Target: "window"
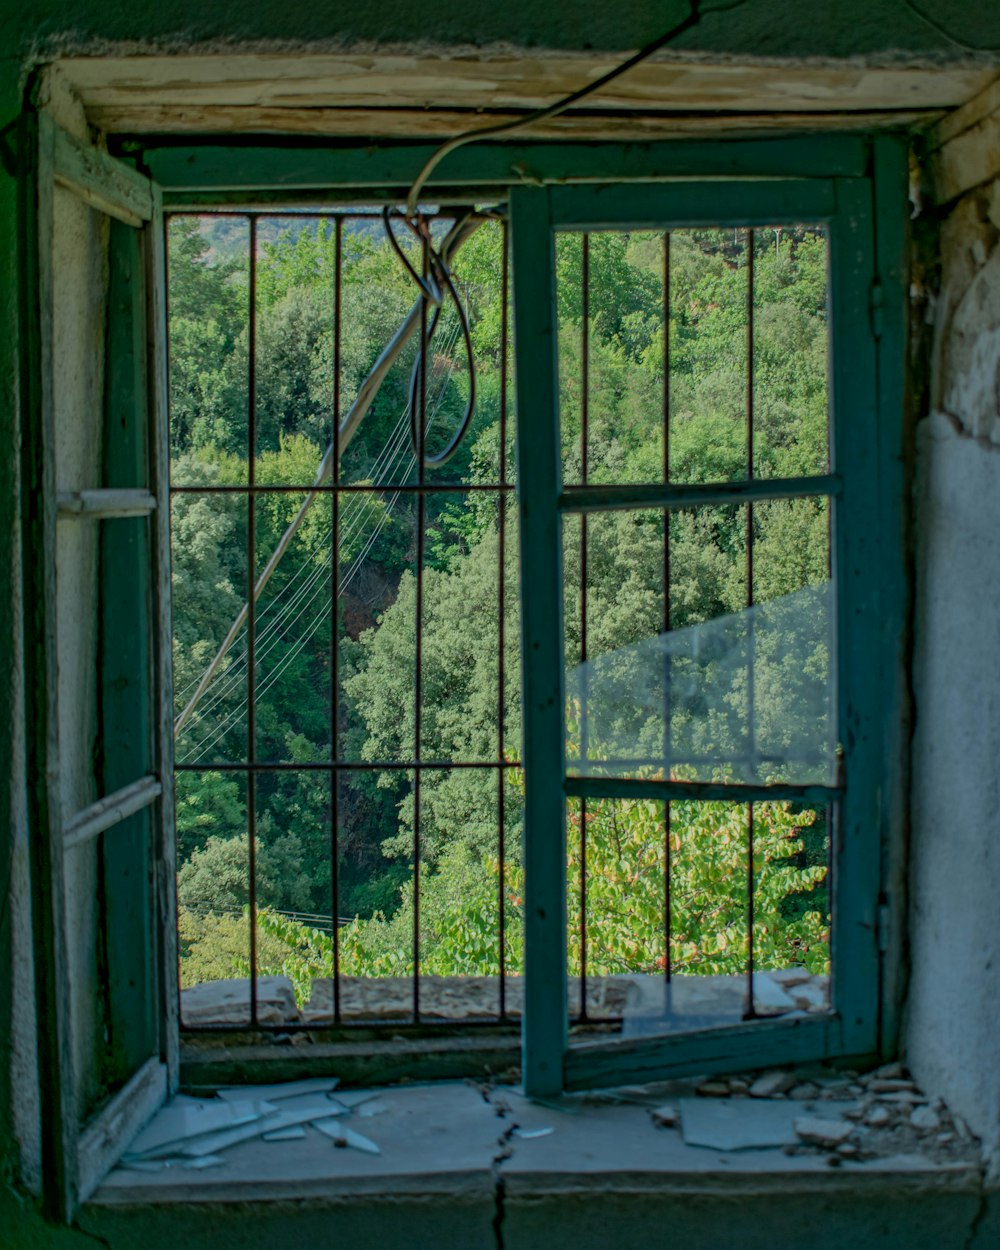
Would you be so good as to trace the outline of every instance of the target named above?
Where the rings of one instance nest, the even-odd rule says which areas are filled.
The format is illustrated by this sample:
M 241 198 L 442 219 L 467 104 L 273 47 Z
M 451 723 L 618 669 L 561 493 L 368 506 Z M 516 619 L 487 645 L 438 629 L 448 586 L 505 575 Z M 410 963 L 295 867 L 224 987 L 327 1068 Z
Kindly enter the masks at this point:
M 879 1045 L 879 863 L 892 808 L 883 795 L 894 748 L 894 657 L 900 608 L 892 538 L 897 526 L 892 458 L 895 346 L 877 324 L 878 298 L 894 277 L 877 250 L 872 202 L 881 185 L 902 186 L 896 146 L 859 140 L 705 145 L 662 144 L 626 153 L 615 145 L 484 147 L 471 162 L 472 182 L 438 191 L 452 203 L 502 203 L 509 226 L 517 397 L 524 794 L 523 909 L 524 916 L 523 1067 L 526 1086 L 537 1093 L 653 1075 L 873 1052 Z M 720 479 L 681 473 L 663 436 L 646 474 L 590 473 L 586 417 L 575 428 L 559 385 L 568 376 L 558 331 L 565 283 L 556 266 L 556 236 L 567 236 L 581 263 L 603 238 L 646 232 L 663 256 L 659 429 L 671 429 L 671 268 L 694 231 L 732 231 L 734 253 L 721 263 L 745 288 L 742 313 L 733 321 L 745 378 L 747 458 Z M 662 880 L 662 985 L 669 986 L 673 967 L 670 859 L 683 822 L 704 813 L 708 838 L 725 831 L 746 884 L 746 915 L 734 928 L 747 978 L 738 1018 L 678 1031 L 657 1018 L 646 1035 L 624 1036 L 614 1013 L 587 1020 L 586 968 L 602 904 L 587 884 L 588 824 L 611 822 L 617 804 L 648 828 L 657 848 L 646 866 Z M 644 526 L 669 563 L 687 523 L 688 552 L 698 545 L 689 517 L 724 515 L 727 540 L 741 534 L 745 605 L 726 626 L 729 654 L 743 658 L 708 670 L 675 639 L 670 570 L 654 598 L 659 627 L 633 640 L 622 680 L 619 638 L 583 647 L 564 605 L 564 569 L 600 551 L 605 524 Z M 829 259 L 830 460 L 791 474 L 757 456 L 753 408 L 762 401 L 752 347 L 758 303 L 752 272 L 764 230 L 791 233 Z M 380 175 L 360 149 L 329 153 L 310 147 L 183 148 L 167 142 L 146 147 L 141 159 L 177 213 L 278 200 L 280 213 L 307 203 L 358 205 L 397 185 L 398 165 Z M 829 841 L 829 876 L 821 874 L 833 919 L 830 1009 L 765 1019 L 754 978 L 755 904 L 768 893 L 752 843 L 762 835 L 797 839 L 808 821 Z M 248 779 L 234 806 L 248 821 L 247 855 L 253 871 L 258 774 L 316 773 L 327 790 L 316 800 L 336 835 L 339 790 L 329 779 L 358 757 L 255 759 L 255 612 L 250 612 L 249 664 L 227 670 L 250 690 L 247 755 L 181 771 L 201 776 L 233 770 Z M 799 599 L 770 610 L 751 566 L 763 529 L 808 507 L 832 576 L 798 586 Z M 247 543 L 242 582 L 254 585 L 262 552 L 256 536 L 270 498 L 305 496 L 310 480 L 255 482 L 258 456 L 247 455 L 230 483 L 174 480 L 175 496 L 227 494 Z M 163 1025 L 154 1056 L 175 1063 L 169 891 L 155 905 L 154 920 L 131 917 L 121 932 L 143 931 L 166 990 L 153 1012 Z M 349 497 L 371 488 L 341 480 L 316 512 L 319 537 L 341 525 Z M 800 728 L 764 750 L 763 694 L 754 685 L 765 676 L 775 690 L 770 723 L 791 718 Z M 172 872 L 172 812 L 164 801 L 148 844 L 162 871 Z M 502 733 L 479 763 L 496 778 L 498 801 L 517 758 Z M 169 775 L 172 727 L 161 712 L 155 779 Z M 333 639 L 339 562 L 328 558 L 321 565 Z M 506 897 L 506 818 L 500 810 L 496 903 Z M 340 860 L 332 839 L 328 876 L 334 942 Z M 335 675 L 326 672 L 331 746 L 339 725 Z M 511 168 L 528 168 L 539 183 L 584 183 L 509 188 Z M 251 270 L 258 264 L 256 212 L 244 213 Z M 151 637 L 161 638 L 167 603 L 162 595 L 147 615 Z M 354 209 L 326 213 L 338 249 Z M 510 479 L 501 470 L 489 483 L 500 518 Z M 416 725 L 413 755 L 388 762 L 407 775 L 422 758 Z M 649 701 L 648 717 L 630 719 L 627 703 L 638 689 Z M 426 152 L 402 148 L 387 155 L 417 170 Z M 566 972 L 582 987 L 571 1032 Z M 699 699 L 721 727 L 697 733 Z M 154 316 L 152 367 L 163 357 L 165 337 Z M 575 606 L 601 601 L 592 572 Z M 114 176 L 112 162 L 102 158 L 88 188 Z M 162 528 L 163 453 L 157 461 L 157 517 Z M 123 477 L 107 487 L 148 491 L 149 482 Z M 802 653 L 816 668 L 806 683 L 793 660 Z M 674 686 L 679 674 L 696 693 L 686 706 Z M 252 967 L 261 935 L 249 925 L 248 958 Z M 151 249 L 145 271 L 154 285 L 161 269 Z M 153 405 L 154 442 L 164 436 L 162 415 Z M 250 997 L 243 1019 L 266 1024 Z M 568 921 L 581 938 L 571 964 Z M 873 151 L 884 185 L 866 175 Z M 508 591 L 501 575 L 494 584 L 498 609 Z M 580 334 L 593 324 L 586 308 L 577 314 Z M 53 450 L 33 440 L 41 466 Z M 584 835 L 567 847 L 567 822 Z M 506 944 L 508 918 L 500 921 L 498 948 Z M 419 770 L 410 783 L 420 813 Z M 427 544 L 426 526 L 416 525 L 415 542 Z M 337 1022 L 336 990 L 326 1019 Z M 420 986 L 416 960 L 405 971 Z M 262 495 L 264 511 L 243 502 Z M 245 411 L 255 413 L 251 381 Z M 567 630 L 578 651 L 567 658 Z M 53 672 L 51 652 L 38 671 Z M 587 392 L 586 367 L 575 381 Z M 582 431 L 584 452 L 570 448 Z

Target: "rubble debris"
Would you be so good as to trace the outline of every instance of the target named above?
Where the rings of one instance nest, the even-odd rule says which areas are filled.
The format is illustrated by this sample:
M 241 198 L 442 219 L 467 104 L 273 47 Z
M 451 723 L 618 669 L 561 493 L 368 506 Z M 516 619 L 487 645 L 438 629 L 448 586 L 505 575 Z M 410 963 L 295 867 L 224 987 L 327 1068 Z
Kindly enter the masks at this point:
M 361 1134 L 355 1132 L 342 1123 L 338 1118 L 316 1120 L 312 1122 L 314 1128 L 330 1138 L 337 1147 L 350 1147 L 371 1155 L 381 1155 L 381 1150 L 377 1144 Z
M 885 1105 L 874 1105 L 864 1116 L 864 1123 L 870 1127 L 877 1128 L 885 1127 L 892 1122 L 893 1118 L 891 1111 Z
M 515 1125 L 512 1131 L 512 1135 L 522 1139 L 531 1139 L 544 1137 L 554 1133 L 555 1129 L 551 1126 L 542 1126 L 531 1128 L 523 1128 Z
M 790 1071 L 775 1070 L 766 1073 L 756 1079 L 749 1088 L 751 1098 L 771 1098 L 789 1091 L 796 1083 L 796 1076 Z
M 929 1132 L 938 1130 L 941 1126 L 941 1121 L 937 1112 L 931 1107 L 926 1105 L 915 1108 L 911 1113 L 909 1119 L 910 1124 L 922 1132 Z
M 856 1130 L 852 1123 L 841 1120 L 822 1119 L 817 1117 L 801 1117 L 794 1120 L 793 1127 L 799 1138 L 812 1144 L 829 1147 L 836 1147 L 847 1140 Z
M 724 1080 L 708 1080 L 700 1084 L 697 1088 L 696 1093 L 702 1097 L 728 1097 L 730 1092 L 728 1083 Z
M 651 1117 L 655 1126 L 662 1128 L 672 1128 L 678 1125 L 680 1117 L 679 1109 L 675 1106 L 670 1104 L 665 1104 L 651 1111 Z
M 806 1102 L 813 1101 L 819 1097 L 819 1087 L 811 1082 L 804 1082 L 793 1087 L 788 1094 L 789 1098 L 795 1101 L 801 1101 Z

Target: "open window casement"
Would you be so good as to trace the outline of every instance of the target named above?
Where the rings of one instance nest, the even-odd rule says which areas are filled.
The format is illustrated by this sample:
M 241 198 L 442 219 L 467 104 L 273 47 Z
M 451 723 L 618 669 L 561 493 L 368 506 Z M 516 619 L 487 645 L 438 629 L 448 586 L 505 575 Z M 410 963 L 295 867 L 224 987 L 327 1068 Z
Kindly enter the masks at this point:
M 536 1094 L 709 1071 L 874 1054 L 878 1049 L 880 954 L 876 919 L 891 751 L 898 562 L 884 516 L 899 504 L 886 456 L 897 420 L 888 404 L 881 414 L 878 375 L 877 258 L 872 181 L 862 177 L 512 189 L 511 212 L 518 385 L 525 753 L 525 1085 Z M 566 266 L 557 264 L 556 236 L 576 233 L 584 243 L 607 231 L 648 231 L 664 250 L 670 338 L 688 310 L 670 308 L 670 239 L 691 230 L 726 232 L 744 292 L 722 367 L 744 371 L 745 458 L 728 481 L 689 478 L 670 460 L 671 346 L 664 344 L 664 451 L 648 476 L 588 479 L 586 401 L 579 432 L 572 426 L 560 310 Z M 766 433 L 754 421 L 769 399 L 755 331 L 754 240 L 806 227 L 827 258 L 828 380 L 824 436 L 808 469 L 785 474 L 764 456 Z M 768 874 L 780 870 L 786 844 L 811 825 L 825 837 L 828 992 L 806 1010 L 776 1012 L 770 993 L 768 939 L 782 913 L 768 899 Z M 664 551 L 663 616 L 635 641 L 622 621 L 627 564 L 609 575 L 605 600 L 627 645 L 601 645 L 595 574 L 573 605 L 591 603 L 592 654 L 568 644 L 567 557 L 586 569 L 588 521 L 593 555 L 608 516 L 655 531 Z M 567 1027 L 567 968 L 581 977 L 578 1009 L 586 1020 L 586 965 L 616 958 L 606 934 L 625 917 L 637 942 L 644 926 L 659 927 L 660 973 L 648 976 L 631 1035 L 575 1037 Z M 673 630 L 669 587 L 698 561 L 694 545 L 674 542 L 679 528 L 699 516 L 732 516 L 730 540 L 742 544 L 744 609 Z M 697 823 L 708 812 L 700 855 L 714 857 L 713 843 L 727 847 L 714 878 L 717 900 L 736 895 L 736 916 L 701 934 L 699 953 L 737 941 L 745 977 L 692 976 L 677 916 L 685 904 L 671 858 L 683 861 L 687 831 Z M 822 571 L 770 578 L 776 530 L 796 506 L 813 510 L 826 552 Z M 591 900 L 588 930 L 587 858 L 599 858 L 601 826 L 622 814 L 648 829 L 646 844 L 630 852 L 626 829 L 614 828 L 616 862 L 626 864 L 632 883 L 615 901 Z M 789 411 L 777 437 L 786 438 L 802 416 Z M 655 898 L 651 919 L 642 913 L 643 893 Z
M 63 130 L 43 111 L 25 114 L 22 133 L 33 176 L 24 178 L 24 322 L 26 349 L 23 425 L 28 746 L 41 1119 L 45 1203 L 52 1215 L 66 1220 L 98 1183 L 130 1137 L 176 1084 L 176 972 L 172 861 L 168 512 L 165 408 L 162 225 L 159 191 L 149 180 Z

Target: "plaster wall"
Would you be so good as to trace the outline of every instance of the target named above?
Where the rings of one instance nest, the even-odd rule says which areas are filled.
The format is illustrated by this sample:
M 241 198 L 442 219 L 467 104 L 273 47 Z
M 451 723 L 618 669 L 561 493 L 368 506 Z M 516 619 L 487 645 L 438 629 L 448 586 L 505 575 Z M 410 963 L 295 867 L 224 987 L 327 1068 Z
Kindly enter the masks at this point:
M 941 232 L 942 281 L 936 316 L 931 414 L 918 425 L 916 498 L 917 568 L 914 671 L 915 733 L 913 753 L 910 946 L 912 967 L 905 1042 L 909 1063 L 922 1085 L 943 1095 L 984 1141 L 993 1182 L 1000 1181 L 1000 1065 L 997 1061 L 998 1003 L 1000 999 L 1000 768 L 1000 554 L 995 537 L 1000 530 L 1000 177 L 974 188 L 951 208 Z

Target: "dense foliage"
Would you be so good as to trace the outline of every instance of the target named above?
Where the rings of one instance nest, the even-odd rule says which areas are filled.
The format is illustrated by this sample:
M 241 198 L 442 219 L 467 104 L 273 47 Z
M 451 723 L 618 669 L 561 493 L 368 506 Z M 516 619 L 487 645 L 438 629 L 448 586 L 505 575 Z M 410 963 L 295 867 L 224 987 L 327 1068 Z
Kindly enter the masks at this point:
M 284 766 L 257 774 L 254 796 L 260 967 L 290 974 L 303 998 L 313 977 L 332 971 L 332 940 L 319 919 L 331 915 L 331 823 L 337 821 L 341 970 L 376 976 L 412 971 L 414 788 L 406 767 L 372 767 L 410 760 L 516 761 L 520 747 L 516 516 L 509 492 L 450 490 L 427 495 L 421 545 L 417 496 L 383 488 L 415 481 L 405 418 L 411 356 L 394 369 L 341 461 L 341 480 L 367 489 L 340 495 L 339 601 L 331 607 L 331 499 L 318 499 L 257 606 L 255 758 Z M 238 219 L 176 218 L 170 228 L 170 370 L 173 485 L 173 577 L 177 710 L 182 709 L 303 497 L 331 438 L 333 412 L 343 413 L 412 301 L 413 287 L 372 218 L 346 218 L 342 230 L 342 334 L 335 346 L 332 314 L 337 235 L 332 222 L 262 221 L 257 271 L 254 480 L 299 488 L 258 496 L 249 555 L 247 497 L 196 488 L 245 485 L 249 477 L 247 232 Z M 558 239 L 560 408 L 566 481 L 659 482 L 664 469 L 664 365 L 669 365 L 669 465 L 672 481 L 705 482 L 747 475 L 747 244 L 745 231 L 675 231 L 670 242 L 670 315 L 665 329 L 661 235 L 592 235 L 585 300 L 580 236 Z M 725 803 L 674 803 L 666 829 L 662 805 L 608 801 L 587 808 L 585 848 L 591 972 L 653 972 L 664 965 L 665 874 L 669 855 L 673 968 L 688 972 L 742 972 L 747 954 L 747 808 Z M 669 557 L 669 621 L 674 630 L 738 612 L 747 604 L 747 533 L 753 530 L 753 600 L 763 603 L 828 579 L 828 521 L 824 500 L 795 500 L 744 506 L 674 512 L 666 544 L 662 514 L 640 511 L 591 517 L 587 534 L 586 642 L 588 659 L 655 636 L 664 627 L 664 547 Z M 507 970 L 522 966 L 519 768 L 427 770 L 420 783 L 420 967 L 446 975 L 498 971 L 500 896 L 504 899 Z M 183 983 L 247 973 L 249 873 L 245 776 L 217 766 L 247 759 L 245 630 L 177 741 L 177 759 L 203 768 L 177 774 L 178 875 Z M 826 240 L 815 230 L 756 232 L 754 306 L 753 473 L 761 477 L 826 471 Z M 773 803 L 754 808 L 755 949 L 760 966 L 827 966 L 826 833 L 824 814 Z M 514 414 L 502 439 L 501 230 L 493 223 L 465 244 L 455 269 L 471 314 L 479 384 L 476 417 L 458 456 L 430 482 L 482 487 L 513 479 Z M 428 381 L 429 443 L 446 436 L 469 391 L 450 313 L 441 320 Z M 582 657 L 581 525 L 567 527 L 565 609 L 568 664 Z M 581 813 L 570 811 L 570 965 L 580 966 Z M 335 796 L 326 772 L 307 768 L 335 750 L 363 767 L 342 771 Z M 420 742 L 416 741 L 414 686 L 418 616 L 422 639 Z M 336 621 L 338 698 L 332 696 L 331 636 Z M 500 800 L 507 866 L 500 882 Z M 503 690 L 499 673 L 501 590 L 503 599 Z M 418 547 L 424 556 L 418 605 Z

